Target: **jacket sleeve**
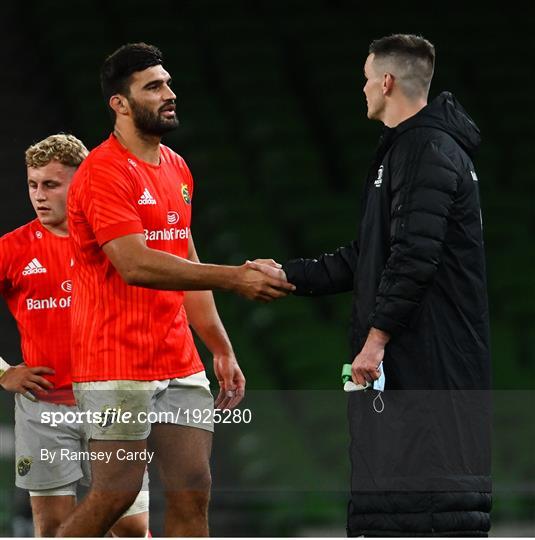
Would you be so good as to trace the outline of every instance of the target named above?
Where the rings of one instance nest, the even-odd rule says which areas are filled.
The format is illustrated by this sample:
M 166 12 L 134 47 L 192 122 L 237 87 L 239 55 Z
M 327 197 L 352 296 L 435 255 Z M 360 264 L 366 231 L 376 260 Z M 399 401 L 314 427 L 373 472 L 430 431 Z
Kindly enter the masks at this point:
M 353 290 L 354 284 L 354 275 L 356 271 L 358 256 L 358 250 L 357 241 L 353 241 L 348 245 L 337 249 L 334 253 L 324 254 L 316 259 L 305 259 L 301 258 L 289 261 L 283 265 L 288 281 L 297 287 L 294 294 L 300 296 L 315 296 L 340 293 Z
M 411 320 L 416 314 L 426 291 L 432 282 L 440 262 L 448 225 L 448 220 L 458 185 L 459 175 L 450 159 L 438 150 L 435 142 L 429 140 L 423 148 L 416 166 L 399 168 L 392 178 L 390 252 L 382 274 L 378 290 L 375 309 L 369 318 L 370 325 L 393 335 L 411 325 Z M 405 158 L 405 163 L 411 162 Z

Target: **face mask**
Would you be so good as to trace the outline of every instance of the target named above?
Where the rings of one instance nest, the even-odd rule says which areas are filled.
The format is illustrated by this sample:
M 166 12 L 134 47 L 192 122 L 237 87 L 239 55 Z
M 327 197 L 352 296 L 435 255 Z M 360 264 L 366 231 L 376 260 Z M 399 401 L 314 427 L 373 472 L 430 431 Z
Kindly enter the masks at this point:
M 385 383 L 385 379 L 384 370 L 381 363 L 378 368 L 380 372 L 380 377 L 374 381 L 373 385 L 373 389 L 377 391 L 377 394 L 373 401 L 373 407 L 376 413 L 382 413 L 384 410 L 384 403 L 382 399 L 382 394 L 384 391 Z
M 380 377 L 376 380 L 373 383 L 373 389 L 378 391 L 380 392 L 384 392 L 385 382 L 385 377 L 383 368 L 381 363 L 378 368 L 380 372 Z

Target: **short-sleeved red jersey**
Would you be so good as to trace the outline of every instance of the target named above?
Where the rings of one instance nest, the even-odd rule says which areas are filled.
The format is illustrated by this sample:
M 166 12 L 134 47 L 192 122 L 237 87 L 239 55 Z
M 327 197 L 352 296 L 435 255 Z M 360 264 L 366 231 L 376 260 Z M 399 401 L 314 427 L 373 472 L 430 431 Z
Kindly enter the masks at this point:
M 54 390 L 47 394 L 36 394 L 41 400 L 74 405 L 70 373 L 70 333 L 71 279 L 72 252 L 69 238 L 55 235 L 42 226 L 38 219 L 31 222 L 3 236 L 0 240 L 0 291 L 17 323 L 20 334 L 23 360 L 29 367 L 44 366 L 55 369 L 55 375 L 44 376 L 54 384 Z
M 185 160 L 162 144 L 160 165 L 155 166 L 142 161 L 128 151 L 112 136 L 89 154 L 75 174 L 69 191 L 68 206 L 69 227 L 75 260 L 73 272 L 72 341 L 71 353 L 73 382 L 109 380 L 158 380 L 191 375 L 204 369 L 194 344 L 183 304 L 184 292 L 156 290 L 127 285 L 102 250 L 102 245 L 111 240 L 134 233 L 144 233 L 148 247 L 187 258 L 190 228 L 193 181 Z

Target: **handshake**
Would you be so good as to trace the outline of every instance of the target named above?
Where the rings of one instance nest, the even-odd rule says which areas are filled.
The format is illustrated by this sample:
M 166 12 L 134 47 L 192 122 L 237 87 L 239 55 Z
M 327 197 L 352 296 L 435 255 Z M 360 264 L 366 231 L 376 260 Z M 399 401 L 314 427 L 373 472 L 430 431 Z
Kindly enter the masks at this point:
M 276 299 L 285 297 L 294 291 L 296 287 L 287 281 L 287 277 L 281 265 L 272 259 L 257 259 L 254 261 L 247 261 L 241 266 L 237 267 L 237 278 L 234 287 L 235 292 L 248 299 L 264 302 L 269 302 Z

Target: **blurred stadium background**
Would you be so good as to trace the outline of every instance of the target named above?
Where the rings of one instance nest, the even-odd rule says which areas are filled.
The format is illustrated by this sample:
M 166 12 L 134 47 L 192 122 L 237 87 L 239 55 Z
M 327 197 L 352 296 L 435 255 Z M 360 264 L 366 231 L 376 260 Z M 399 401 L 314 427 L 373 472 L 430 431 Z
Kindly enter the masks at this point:
M 313 256 L 351 241 L 356 232 L 360 189 L 381 128 L 365 118 L 362 67 L 370 40 L 392 32 L 421 33 L 437 47 L 437 65 L 431 96 L 445 89 L 452 91 L 480 126 L 484 141 L 476 162 L 483 204 L 492 323 L 495 405 L 493 535 L 535 535 L 535 361 L 533 249 L 535 222 L 532 198 L 533 110 L 534 14 L 504 6 L 500 8 L 442 5 L 416 9 L 404 4 L 364 3 L 342 0 L 186 0 L 166 1 L 5 1 L 0 19 L 4 71 L 0 174 L 0 233 L 5 233 L 34 217 L 26 195 L 23 150 L 30 144 L 56 131 L 72 132 L 92 148 L 109 135 L 110 125 L 97 80 L 102 59 L 125 41 L 144 41 L 158 45 L 165 52 L 165 67 L 173 75 L 181 127 L 164 141 L 186 158 L 195 178 L 193 231 L 201 260 L 239 265 L 247 258 Z M 272 305 L 256 305 L 227 294 L 216 294 L 219 309 L 248 380 L 249 395 L 243 406 L 251 408 L 254 420 L 248 425 L 218 426 L 213 457 L 214 490 L 211 514 L 212 534 L 219 536 L 344 535 L 348 481 L 346 402 L 339 383 L 341 364 L 347 360 L 347 336 L 350 295 L 312 300 L 292 298 Z M 0 396 L 0 536 L 32 535 L 27 495 L 14 487 L 12 398 L 3 392 Z M 4 307 L 1 313 L 0 354 L 13 363 L 21 361 L 15 326 Z M 152 533 L 161 533 L 162 498 L 153 479 Z M 211 359 L 201 347 L 209 371 Z

